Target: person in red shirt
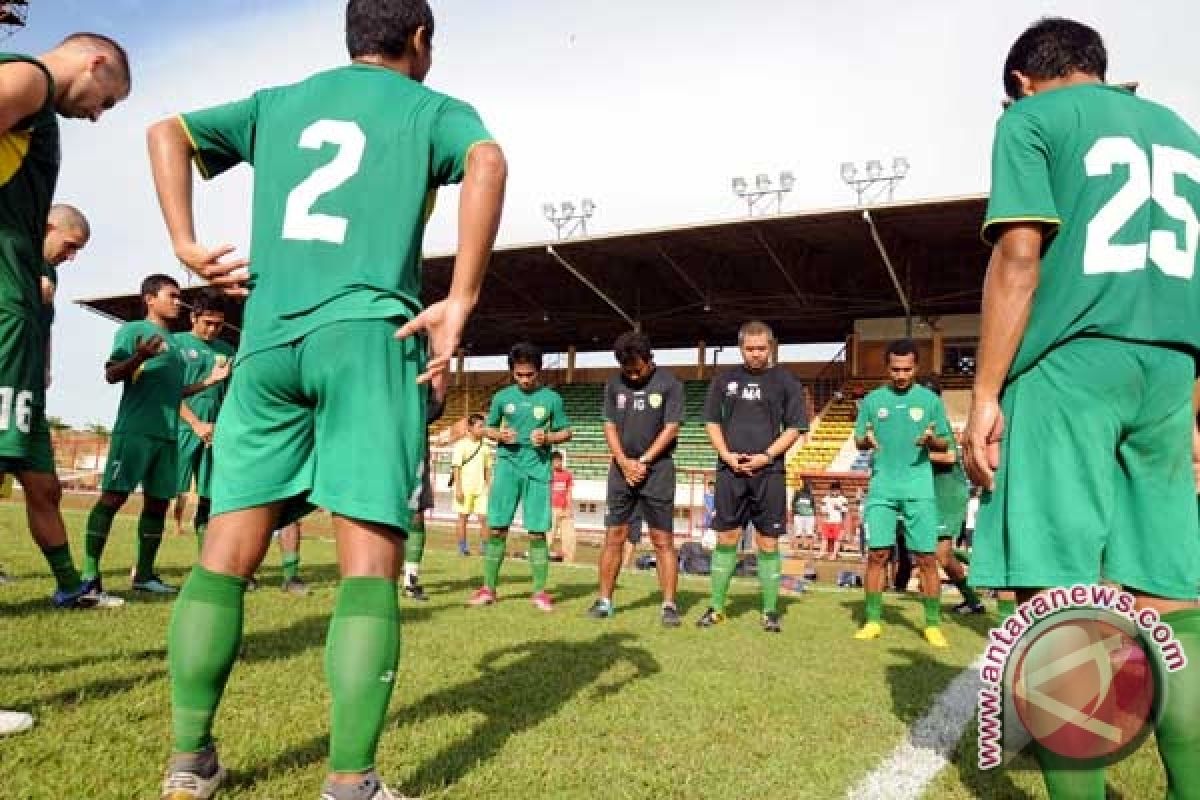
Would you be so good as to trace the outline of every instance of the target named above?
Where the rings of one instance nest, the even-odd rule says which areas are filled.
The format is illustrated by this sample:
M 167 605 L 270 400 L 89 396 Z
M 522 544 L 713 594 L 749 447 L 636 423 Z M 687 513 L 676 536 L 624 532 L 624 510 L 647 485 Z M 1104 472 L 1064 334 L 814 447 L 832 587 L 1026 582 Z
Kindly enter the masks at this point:
M 547 536 L 548 544 L 553 552 L 553 542 L 557 536 L 560 543 L 560 552 L 565 563 L 574 563 L 576 552 L 576 536 L 573 519 L 573 474 L 563 466 L 563 453 L 555 451 L 552 456 L 551 501 L 553 525 Z

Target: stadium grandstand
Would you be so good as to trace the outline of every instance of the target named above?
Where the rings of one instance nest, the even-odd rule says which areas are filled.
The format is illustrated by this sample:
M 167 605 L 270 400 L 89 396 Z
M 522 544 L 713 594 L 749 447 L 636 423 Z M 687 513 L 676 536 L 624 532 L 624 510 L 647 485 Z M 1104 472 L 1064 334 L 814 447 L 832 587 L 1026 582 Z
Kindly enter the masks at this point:
M 492 391 L 509 380 L 506 371 L 467 371 L 466 357 L 504 355 L 514 341 L 529 340 L 562 357 L 547 366 L 543 377 L 562 394 L 576 434 L 565 450 L 577 480 L 577 523 L 582 530 L 599 531 L 603 508 L 603 483 L 608 461 L 601 414 L 603 383 L 616 368 L 576 367 L 579 352 L 605 351 L 618 334 L 637 325 L 649 335 L 657 350 L 690 348 L 698 354 L 692 366 L 669 366 L 686 385 L 686 416 L 679 440 L 677 510 L 681 535 L 691 532 L 715 458 L 701 422 L 703 401 L 714 366 L 708 354 L 715 348 L 734 348 L 740 323 L 758 317 L 772 325 L 781 344 L 845 343 L 832 361 L 783 364 L 804 383 L 812 431 L 787 457 L 789 484 L 802 478 L 818 493 L 837 479 L 850 494 L 866 484 L 868 463 L 853 444 L 854 399 L 883 381 L 883 350 L 888 340 L 911 333 L 921 349 L 921 373 L 941 376 L 952 423 L 963 425 L 977 329 L 980 281 L 988 253 L 978 234 L 987 198 L 971 196 L 777 215 L 503 247 L 494 252 L 481 300 L 464 336 L 443 419 L 431 432 L 440 511 L 448 510 L 448 445 L 461 435 L 467 413 L 486 410 Z M 424 259 L 424 299 L 428 302 L 446 293 L 453 267 L 452 253 Z M 136 294 L 78 300 L 79 305 L 115 320 L 129 320 L 141 313 Z M 233 310 L 225 334 L 235 344 L 241 309 Z

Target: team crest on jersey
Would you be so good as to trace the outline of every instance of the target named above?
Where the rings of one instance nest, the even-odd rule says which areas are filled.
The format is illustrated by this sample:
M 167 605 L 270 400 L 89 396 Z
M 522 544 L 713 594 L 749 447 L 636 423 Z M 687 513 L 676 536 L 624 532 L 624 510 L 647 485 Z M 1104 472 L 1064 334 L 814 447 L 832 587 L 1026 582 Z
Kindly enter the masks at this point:
M 735 396 L 738 392 L 739 386 L 737 382 L 730 382 L 727 384 L 726 391 L 728 396 Z
M 626 394 L 617 394 L 616 403 L 618 410 L 624 410 L 627 402 Z
M 512 403 L 507 403 L 504 408 L 504 413 L 510 415 L 514 414 L 516 411 L 516 406 Z
M 651 393 L 648 398 L 651 408 L 656 409 L 661 407 L 663 400 L 662 395 L 658 393 Z
M 887 408 L 880 408 L 877 413 L 878 419 L 884 420 L 888 418 L 889 413 Z
M 925 412 L 923 408 L 917 407 L 909 408 L 909 417 L 915 422 L 920 422 L 924 418 Z
M 545 407 L 539 406 L 535 406 L 533 409 L 533 416 L 539 421 L 545 418 L 547 412 L 546 411 Z
M 189 349 L 186 351 L 186 355 L 189 360 L 196 360 L 199 356 L 198 350 L 193 349 Z

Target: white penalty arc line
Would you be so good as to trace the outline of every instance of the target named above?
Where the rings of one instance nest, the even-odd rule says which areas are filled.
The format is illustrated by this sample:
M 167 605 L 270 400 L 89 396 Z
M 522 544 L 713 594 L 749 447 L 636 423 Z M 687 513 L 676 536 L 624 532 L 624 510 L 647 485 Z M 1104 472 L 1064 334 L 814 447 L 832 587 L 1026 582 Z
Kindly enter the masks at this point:
M 909 800 L 920 797 L 939 772 L 948 765 L 968 724 L 975 718 L 979 690 L 982 685 L 979 671 L 983 661 L 982 656 L 960 673 L 936 698 L 931 708 L 910 728 L 908 736 L 886 759 L 847 792 L 847 800 Z

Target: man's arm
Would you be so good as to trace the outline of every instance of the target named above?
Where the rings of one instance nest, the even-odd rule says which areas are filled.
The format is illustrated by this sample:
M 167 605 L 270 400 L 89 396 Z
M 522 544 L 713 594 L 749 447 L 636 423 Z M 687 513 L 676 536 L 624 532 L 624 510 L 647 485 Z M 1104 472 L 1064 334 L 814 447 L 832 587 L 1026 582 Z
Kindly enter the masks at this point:
M 705 429 L 712 445 L 718 456 L 719 460 L 726 464 L 736 471 L 741 468 L 737 461 L 736 455 L 730 452 L 720 424 L 708 421 L 705 425 Z
M 46 101 L 49 85 L 46 73 L 36 65 L 23 61 L 13 61 L 0 65 L 0 136 L 12 131 L 19 122 L 42 108 Z
M 856 447 L 861 451 L 878 449 L 878 445 L 870 426 L 870 417 L 871 413 L 866 397 L 859 404 L 854 433 Z
M 1002 231 L 992 254 L 983 285 L 981 329 L 970 415 L 964 438 L 964 462 L 972 481 L 988 489 L 992 489 L 994 468 L 988 451 L 998 440 L 1003 428 L 1003 420 L 999 406 L 999 395 L 1027 326 L 1035 292 L 1039 284 L 1041 252 L 1044 234 L 1043 225 L 1034 221 L 1010 224 Z
M 164 344 L 162 336 L 156 334 L 143 341 L 140 337 L 135 341 L 134 351 L 128 359 L 110 361 L 105 364 L 105 378 L 108 384 L 120 383 L 132 377 L 143 364 L 160 353 Z
M 192 161 L 197 152 L 179 117 L 161 120 L 148 129 L 147 140 L 153 177 L 161 210 L 175 255 L 185 267 L 231 296 L 245 297 L 249 292 L 243 285 L 246 279 L 246 259 L 236 259 L 224 262 L 219 261 L 235 249 L 231 244 L 208 250 L 196 241 L 193 204 Z

